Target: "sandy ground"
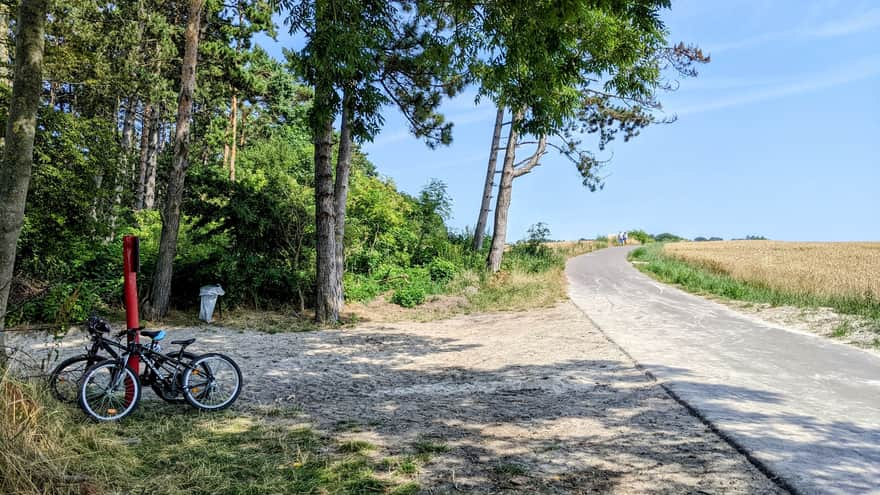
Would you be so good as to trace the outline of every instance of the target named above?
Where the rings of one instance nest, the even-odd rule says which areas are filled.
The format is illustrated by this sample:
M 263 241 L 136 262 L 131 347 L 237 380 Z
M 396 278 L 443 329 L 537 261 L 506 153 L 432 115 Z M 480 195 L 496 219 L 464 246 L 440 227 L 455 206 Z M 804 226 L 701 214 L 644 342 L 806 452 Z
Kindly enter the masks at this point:
M 296 408 L 316 427 L 341 437 L 367 440 L 379 446 L 377 456 L 412 453 L 415 442 L 431 441 L 449 446 L 422 469 L 418 480 L 424 493 L 678 493 L 780 493 L 777 487 L 635 367 L 630 360 L 608 341 L 572 303 L 563 303 L 552 309 L 529 312 L 470 315 L 426 323 L 366 323 L 356 328 L 302 333 L 262 334 L 215 327 L 171 329 L 171 338 L 198 337 L 195 350 L 218 350 L 234 356 L 245 373 L 245 389 L 236 408 Z M 11 342 L 39 355 L 40 339 L 18 335 Z M 81 345 L 73 335 L 63 341 L 62 354 L 76 353 Z

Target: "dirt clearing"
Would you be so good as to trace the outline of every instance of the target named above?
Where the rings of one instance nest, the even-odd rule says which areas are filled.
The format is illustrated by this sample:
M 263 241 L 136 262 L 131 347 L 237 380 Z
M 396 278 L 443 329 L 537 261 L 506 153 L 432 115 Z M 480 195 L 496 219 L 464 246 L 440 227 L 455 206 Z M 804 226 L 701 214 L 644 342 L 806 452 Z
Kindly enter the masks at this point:
M 237 358 L 245 375 L 245 388 L 237 408 L 299 409 L 303 414 L 297 417 L 344 440 L 362 440 L 375 445 L 374 455 L 398 460 L 427 451 L 433 458 L 416 477 L 423 493 L 778 493 L 776 486 L 644 375 L 568 301 L 551 309 L 529 312 L 471 315 L 424 323 L 366 323 L 356 328 L 303 333 L 264 334 L 217 328 L 172 328 L 170 338 L 198 337 L 197 350 L 221 350 Z M 76 352 L 78 346 L 71 338 L 64 352 Z M 39 343 L 21 341 L 17 341 L 35 350 Z

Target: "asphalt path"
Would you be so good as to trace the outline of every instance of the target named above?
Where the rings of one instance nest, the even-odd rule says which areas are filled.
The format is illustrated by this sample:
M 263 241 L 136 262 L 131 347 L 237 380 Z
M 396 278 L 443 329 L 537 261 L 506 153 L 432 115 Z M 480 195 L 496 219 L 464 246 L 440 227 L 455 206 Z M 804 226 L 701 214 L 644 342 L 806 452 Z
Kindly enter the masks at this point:
M 605 249 L 569 260 L 566 268 L 571 299 L 602 329 L 604 333 L 678 398 L 787 487 L 798 493 L 880 493 L 880 356 L 825 339 L 774 325 L 658 282 L 639 272 L 625 258 L 631 247 Z

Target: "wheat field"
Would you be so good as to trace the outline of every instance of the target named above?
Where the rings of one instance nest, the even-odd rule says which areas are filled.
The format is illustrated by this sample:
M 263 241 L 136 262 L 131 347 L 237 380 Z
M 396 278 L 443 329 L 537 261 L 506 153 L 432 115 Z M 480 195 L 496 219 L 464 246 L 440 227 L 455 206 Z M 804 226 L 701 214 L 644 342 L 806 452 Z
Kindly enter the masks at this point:
M 769 241 L 719 241 L 715 242 L 691 242 L 671 243 L 664 245 L 664 253 L 677 259 L 730 275 L 737 279 L 788 292 L 834 297 L 851 297 L 880 301 L 880 242 L 791 242 Z

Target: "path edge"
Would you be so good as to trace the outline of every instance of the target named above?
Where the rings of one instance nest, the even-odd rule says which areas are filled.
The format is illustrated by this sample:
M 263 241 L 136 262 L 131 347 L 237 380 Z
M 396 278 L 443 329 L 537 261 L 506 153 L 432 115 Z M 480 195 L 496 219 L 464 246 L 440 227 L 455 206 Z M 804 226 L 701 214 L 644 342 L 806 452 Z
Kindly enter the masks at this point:
M 754 453 L 724 431 L 698 409 L 683 398 L 668 385 L 662 381 L 638 361 L 624 348 L 612 338 L 606 332 L 571 296 L 570 289 L 572 282 L 566 269 L 566 276 L 568 284 L 567 296 L 569 300 L 600 333 L 608 342 L 626 356 L 633 366 L 655 383 L 673 400 L 680 405 L 690 414 L 695 417 L 710 430 L 736 451 L 742 455 L 760 472 L 781 489 L 793 495 L 804 495 L 804 492 L 797 488 L 767 465 L 764 461 L 756 457 Z

